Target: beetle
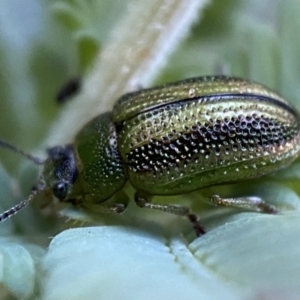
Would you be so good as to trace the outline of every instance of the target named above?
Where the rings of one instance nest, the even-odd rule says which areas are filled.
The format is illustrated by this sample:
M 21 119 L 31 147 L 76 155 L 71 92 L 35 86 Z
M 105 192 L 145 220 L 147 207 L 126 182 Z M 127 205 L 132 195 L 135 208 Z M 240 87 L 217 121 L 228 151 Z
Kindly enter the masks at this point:
M 44 165 L 37 185 L 28 198 L 0 215 L 0 221 L 4 221 L 27 205 L 40 193 L 50 191 L 60 202 L 68 202 L 91 211 L 97 206 L 97 211 L 123 212 L 127 203 L 115 203 L 108 207 L 101 204 L 123 189 L 125 183 L 129 181 L 136 191 L 134 199 L 138 206 L 160 210 L 186 217 L 192 222 L 198 236 L 204 234 L 205 230 L 198 220 L 197 216 L 186 207 L 178 205 L 166 205 L 150 203 L 153 195 L 175 195 L 187 193 L 209 186 L 260 177 L 285 167 L 291 163 L 299 154 L 300 142 L 300 120 L 298 112 L 286 101 L 274 92 L 263 86 L 240 78 L 221 76 L 209 76 L 188 79 L 123 95 L 115 104 L 112 111 L 101 114 L 86 124 L 77 134 L 72 144 L 54 147 L 47 150 L 48 158 L 43 162 L 4 142 L 1 145 L 24 155 L 28 158 Z M 279 213 L 276 208 L 266 203 L 259 197 L 223 198 L 219 195 L 212 195 L 211 200 L 212 204 L 235 206 L 250 210 L 274 214 Z

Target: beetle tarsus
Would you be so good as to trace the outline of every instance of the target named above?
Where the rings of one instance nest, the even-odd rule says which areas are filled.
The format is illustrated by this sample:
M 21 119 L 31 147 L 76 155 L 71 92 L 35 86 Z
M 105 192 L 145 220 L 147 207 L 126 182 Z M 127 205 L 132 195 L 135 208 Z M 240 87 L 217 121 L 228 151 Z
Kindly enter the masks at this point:
M 213 205 L 220 206 L 222 205 L 225 206 L 235 207 L 248 210 L 253 211 L 270 214 L 278 214 L 281 212 L 273 206 L 266 203 L 262 198 L 255 196 L 238 197 L 234 198 L 222 198 L 221 196 L 217 195 L 213 195 L 211 198 L 211 202 Z
M 188 213 L 187 215 L 187 219 L 188 218 L 191 223 L 192 221 L 193 227 L 196 232 L 197 237 L 201 236 L 206 233 L 206 231 L 199 221 L 197 216 L 196 215 L 192 213 Z
M 137 192 L 135 195 L 135 201 L 138 206 L 144 208 L 149 208 L 166 212 L 170 213 L 184 217 L 187 217 L 189 221 L 193 224 L 193 228 L 194 228 L 198 237 L 207 232 L 205 230 L 198 220 L 197 216 L 195 214 L 191 213 L 189 208 L 184 206 L 167 204 L 167 205 L 158 204 L 154 204 L 149 201 L 150 197 L 148 197 Z
M 114 205 L 110 207 L 110 210 L 114 213 L 123 213 L 127 206 L 125 204 L 121 203 L 118 203 L 114 204 Z

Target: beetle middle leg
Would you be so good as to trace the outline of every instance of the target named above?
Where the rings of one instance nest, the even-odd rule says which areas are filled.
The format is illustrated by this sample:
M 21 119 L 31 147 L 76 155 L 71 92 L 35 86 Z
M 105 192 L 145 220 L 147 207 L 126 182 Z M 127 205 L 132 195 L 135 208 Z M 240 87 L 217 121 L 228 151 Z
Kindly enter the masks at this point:
M 211 203 L 218 206 L 220 205 L 227 206 L 236 207 L 248 210 L 253 211 L 271 214 L 276 214 L 281 213 L 275 207 L 266 203 L 265 202 L 262 198 L 254 196 L 243 197 L 229 198 L 222 198 L 221 196 L 217 195 L 213 195 L 210 200 Z
M 198 217 L 194 214 L 192 213 L 188 207 L 178 205 L 174 205 L 166 204 L 167 205 L 159 204 L 154 204 L 150 202 L 149 197 L 145 196 L 145 195 L 138 192 L 136 192 L 135 195 L 135 201 L 138 206 L 144 208 L 149 208 L 166 212 L 185 217 L 187 217 L 192 224 L 193 224 L 193 228 L 195 229 L 197 236 L 201 236 L 202 235 L 206 232 L 205 230 L 198 220 Z

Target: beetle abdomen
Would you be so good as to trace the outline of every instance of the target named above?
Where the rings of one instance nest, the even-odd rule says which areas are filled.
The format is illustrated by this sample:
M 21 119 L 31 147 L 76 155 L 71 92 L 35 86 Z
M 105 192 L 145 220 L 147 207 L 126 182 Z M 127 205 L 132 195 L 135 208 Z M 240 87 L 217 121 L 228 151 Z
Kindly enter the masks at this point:
M 300 127 L 297 113 L 285 102 L 271 97 L 253 94 L 224 94 L 206 96 L 164 104 L 157 108 L 151 108 L 138 114 L 123 122 L 123 126 L 118 135 L 118 141 L 122 158 L 127 166 L 128 174 L 132 185 L 151 194 L 177 194 L 192 191 L 206 186 L 262 176 L 285 166 L 295 159 L 299 151 Z

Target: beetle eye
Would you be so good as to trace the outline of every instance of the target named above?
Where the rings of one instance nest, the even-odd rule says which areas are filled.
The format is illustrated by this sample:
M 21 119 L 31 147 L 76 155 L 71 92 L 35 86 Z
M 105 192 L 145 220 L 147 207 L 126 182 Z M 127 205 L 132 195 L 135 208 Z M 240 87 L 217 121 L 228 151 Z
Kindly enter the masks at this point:
M 59 183 L 58 183 L 54 185 L 52 191 L 53 189 L 53 192 L 54 196 L 58 198 L 60 200 L 64 200 L 66 198 L 68 190 L 68 184 L 66 183 L 61 182 Z

